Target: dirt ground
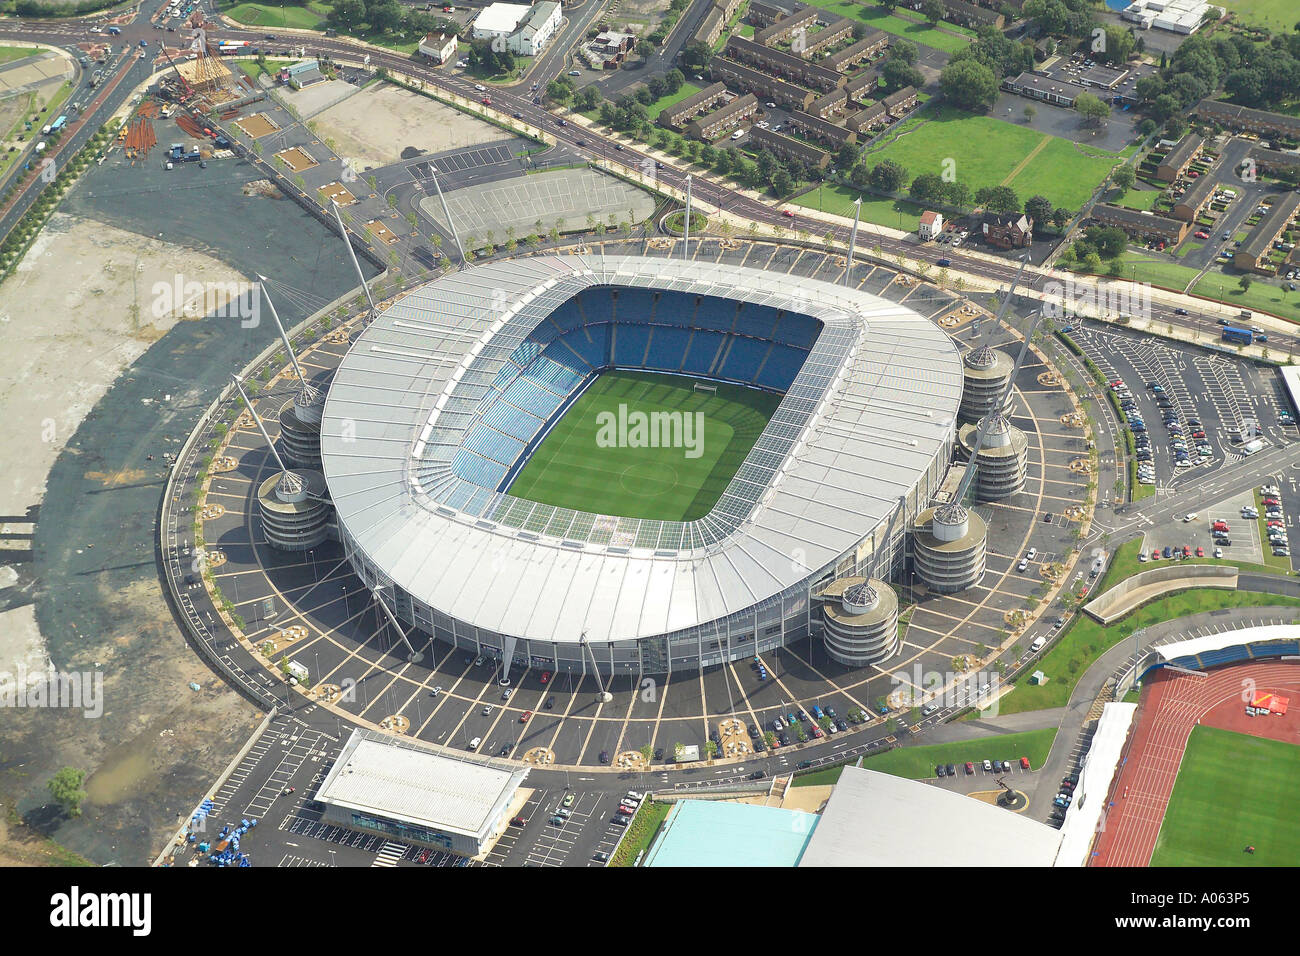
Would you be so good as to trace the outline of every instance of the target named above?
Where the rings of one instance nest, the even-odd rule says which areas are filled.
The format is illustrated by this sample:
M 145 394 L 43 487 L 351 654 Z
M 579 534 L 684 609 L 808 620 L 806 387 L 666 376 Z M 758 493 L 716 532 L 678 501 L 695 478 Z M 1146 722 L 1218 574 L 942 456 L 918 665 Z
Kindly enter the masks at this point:
M 162 827 L 169 827 L 178 795 L 203 789 L 261 717 L 212 673 L 181 639 L 150 562 L 130 585 L 100 582 L 100 598 L 122 625 L 81 635 L 84 656 L 72 666 L 104 673 L 104 717 L 88 720 L 78 712 L 13 707 L 4 716 L 0 769 L 0 863 L 54 864 L 75 859 L 16 821 L 14 811 L 61 764 L 88 770 L 86 816 L 68 824 L 82 846 L 96 845 L 96 860 L 143 864 Z M 244 278 L 212 257 L 100 223 L 57 213 L 14 275 L 0 287 L 0 342 L 4 345 L 5 373 L 0 379 L 0 418 L 9 424 L 0 437 L 0 515 L 21 516 L 33 506 L 63 510 L 83 508 L 82 501 L 45 501 L 47 476 L 79 426 L 122 373 L 176 322 L 177 310 L 154 309 L 156 283 L 234 281 Z M 47 637 L 40 634 L 31 597 L 40 587 L 27 562 L 8 560 L 0 549 L 0 588 L 13 584 L 0 604 L 0 682 L 10 684 L 18 671 L 48 667 L 52 656 Z M 106 491 L 157 478 L 132 472 L 101 476 Z M 105 554 L 110 566 L 123 558 Z M 86 477 L 96 469 L 88 460 Z
M 413 92 L 386 84 L 376 84 L 319 114 L 312 122 L 313 128 L 324 142 L 358 169 L 376 168 L 396 162 L 410 149 L 430 153 L 511 139 L 506 131 Z

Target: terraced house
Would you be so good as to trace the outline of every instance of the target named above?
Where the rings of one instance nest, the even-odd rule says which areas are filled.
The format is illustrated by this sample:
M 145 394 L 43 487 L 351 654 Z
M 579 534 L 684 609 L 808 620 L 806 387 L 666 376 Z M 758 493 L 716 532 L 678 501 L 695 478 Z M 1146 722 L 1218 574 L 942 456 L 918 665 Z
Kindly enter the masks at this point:
M 829 48 L 851 36 L 853 29 L 853 21 L 841 16 L 832 20 L 819 30 L 814 32 L 811 28 L 803 28 L 802 41 L 797 44 L 799 54 L 805 58 L 812 58 L 817 54 Z
M 1300 139 L 1300 118 L 1284 114 L 1247 108 L 1211 99 L 1202 99 L 1195 108 L 1194 113 L 1202 121 L 1216 124 L 1230 130 L 1283 135 L 1290 139 Z
M 819 142 L 828 147 L 836 149 L 845 144 L 856 142 L 857 134 L 855 130 L 844 127 L 807 113 L 796 111 L 789 115 L 788 123 L 789 127 L 803 133 L 806 138 Z
M 1091 218 L 1101 225 L 1121 229 L 1132 239 L 1141 241 L 1160 240 L 1170 244 L 1181 242 L 1190 227 L 1188 223 L 1168 216 L 1141 212 L 1108 203 L 1097 203 L 1090 211 Z
M 742 0 L 714 0 L 709 11 L 702 20 L 693 37 L 694 42 L 699 42 L 711 47 L 721 35 L 727 24 L 739 8 Z
M 943 0 L 946 11 L 944 19 L 951 23 L 971 29 L 976 29 L 983 26 L 991 26 L 999 30 L 1004 29 L 1005 19 L 1001 12 L 961 0 Z
M 888 121 L 889 115 L 883 103 L 874 103 L 868 105 L 860 111 L 848 117 L 845 124 L 849 128 L 861 135 L 865 135 L 872 129 L 885 125 Z
M 1275 197 L 1270 208 L 1234 255 L 1233 264 L 1236 269 L 1270 275 L 1276 274 L 1280 263 L 1286 260 L 1284 256 L 1278 256 L 1276 262 L 1271 255 L 1275 243 L 1279 242 L 1286 231 L 1290 229 L 1300 207 L 1300 194 L 1292 192 Z
M 686 125 L 686 130 L 690 135 L 703 140 L 712 140 L 730 131 L 740 123 L 758 112 L 759 103 L 756 97 L 751 93 L 736 97 L 713 112 L 697 116 Z
M 829 92 L 815 100 L 805 112 L 824 120 L 836 113 L 843 112 L 847 106 L 847 95 L 844 90 L 840 89 Z
M 1198 134 L 1188 133 L 1176 145 L 1172 147 L 1157 167 L 1155 178 L 1164 182 L 1171 183 L 1183 176 L 1193 161 L 1199 156 L 1204 141 Z
M 918 99 L 918 91 L 913 87 L 907 86 L 884 98 L 882 102 L 889 115 L 897 119 L 902 117 L 917 105 Z
M 780 78 L 822 91 L 831 91 L 846 84 L 846 78 L 836 70 L 806 60 L 791 53 L 765 47 L 758 43 L 733 34 L 728 39 L 724 52 L 729 58 L 755 67 Z
M 757 31 L 754 35 L 754 41 L 763 46 L 773 46 L 780 42 L 792 40 L 795 32 L 800 29 L 811 29 L 822 15 L 822 11 L 814 7 L 807 7 L 777 20 L 769 26 Z
M 780 160 L 791 160 L 820 169 L 825 168 L 830 160 L 830 155 L 822 149 L 794 138 L 754 126 L 749 133 L 750 139 L 756 146 L 767 149 Z
M 849 70 L 886 49 L 889 42 L 889 35 L 883 31 L 875 30 L 870 32 L 860 40 L 840 51 L 829 55 L 821 61 L 822 65 L 841 72 Z
M 1196 221 L 1212 198 L 1215 190 L 1215 183 L 1212 177 L 1204 176 L 1195 180 L 1175 203 L 1172 210 L 1172 215 L 1176 218 L 1190 223 Z
M 713 108 L 730 94 L 725 83 L 715 82 L 706 88 L 663 110 L 658 117 L 659 124 L 666 127 L 676 129 L 681 127 L 694 116 Z
M 745 65 L 721 56 L 715 56 L 709 61 L 710 78 L 741 90 L 754 93 L 762 98 L 773 101 L 788 109 L 806 110 L 816 98 L 815 93 Z
M 875 95 L 880 90 L 880 79 L 877 71 L 871 70 L 845 84 L 845 91 L 849 99 L 863 105 L 873 102 Z

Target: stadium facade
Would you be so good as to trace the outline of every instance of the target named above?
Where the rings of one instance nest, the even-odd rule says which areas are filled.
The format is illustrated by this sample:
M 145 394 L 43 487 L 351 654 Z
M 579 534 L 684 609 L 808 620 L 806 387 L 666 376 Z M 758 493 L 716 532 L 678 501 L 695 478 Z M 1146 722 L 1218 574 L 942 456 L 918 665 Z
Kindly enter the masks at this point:
M 398 300 L 357 337 L 330 384 L 321 426 L 321 460 L 345 554 L 369 588 L 382 587 L 399 619 L 436 638 L 519 665 L 579 673 L 634 674 L 689 670 L 752 656 L 822 631 L 821 592 L 846 575 L 885 581 L 902 577 L 912 526 L 940 487 L 953 455 L 964 364 L 948 335 L 916 312 L 877 296 L 820 281 L 727 265 L 637 257 L 538 256 L 490 264 L 435 280 Z M 768 390 L 785 397 L 710 513 L 694 521 L 674 522 L 585 513 L 513 497 L 505 491 L 549 430 L 600 373 L 612 369 L 659 371 Z

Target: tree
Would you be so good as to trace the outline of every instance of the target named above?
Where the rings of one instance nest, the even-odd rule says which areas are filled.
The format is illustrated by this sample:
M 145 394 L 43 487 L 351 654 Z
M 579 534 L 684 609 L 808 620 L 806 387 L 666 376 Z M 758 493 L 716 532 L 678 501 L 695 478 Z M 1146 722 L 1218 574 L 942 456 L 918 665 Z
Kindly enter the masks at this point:
M 772 180 L 772 185 L 774 192 L 777 196 L 785 196 L 792 192 L 794 188 L 794 181 L 789 171 L 783 166 L 778 166 L 773 173 Z
M 1238 284 L 1243 293 L 1247 292 L 1254 281 L 1251 276 L 1247 274 L 1243 274 L 1238 280 Z
M 1110 107 L 1095 95 L 1087 92 L 1082 92 L 1076 97 L 1074 108 L 1084 119 L 1086 125 L 1100 126 L 1110 116 Z
M 685 83 L 685 77 L 681 70 L 675 68 L 664 75 L 664 81 L 666 89 L 667 95 L 675 95 Z
M 81 814 L 81 804 L 88 794 L 81 789 L 86 776 L 85 771 L 65 766 L 56 773 L 47 783 L 47 788 L 55 802 L 59 804 L 68 816 L 78 818 Z
M 889 59 L 901 61 L 914 66 L 918 56 L 918 49 L 917 44 L 904 38 L 892 37 L 889 49 Z
M 869 179 L 870 185 L 880 191 L 893 193 L 901 192 L 908 180 L 908 170 L 893 160 L 884 160 L 871 169 Z
M 857 164 L 860 154 L 860 150 L 855 144 L 849 143 L 845 143 L 839 149 L 836 156 L 836 167 L 841 170 L 850 170 Z
M 1036 227 L 1045 227 L 1050 221 L 1053 208 L 1049 199 L 1040 195 L 1035 195 L 1026 200 L 1024 208 L 1026 215 L 1033 219 Z
M 1027 123 L 1032 123 L 1032 122 L 1036 115 L 1036 109 L 1031 105 L 1027 105 L 1023 112 Z
M 1021 209 L 1021 203 L 1018 196 L 1010 186 L 995 186 L 993 187 L 983 187 L 976 191 L 974 198 L 976 204 L 983 207 L 989 211 L 999 213 L 1008 213 L 1015 212 Z
M 947 10 L 942 0 L 923 0 L 921 7 L 921 12 L 932 25 L 938 24 L 947 14 Z
M 1063 207 L 1058 207 L 1053 212 L 1051 216 L 1052 223 L 1059 232 L 1065 228 L 1072 218 L 1071 211 Z
M 1116 186 L 1120 189 L 1122 195 L 1130 189 L 1134 184 L 1136 180 L 1136 174 L 1131 166 L 1124 164 L 1117 168 L 1112 175 L 1112 180 Z
M 644 38 L 637 42 L 635 50 L 636 54 L 644 59 L 648 59 L 654 52 L 654 45 Z
M 887 89 L 893 91 L 909 86 L 918 87 L 924 86 L 924 78 L 918 69 L 902 60 L 891 58 L 884 65 L 881 70 L 881 77 L 884 81 Z
M 946 97 L 957 107 L 972 112 L 988 112 L 998 98 L 998 80 L 993 71 L 985 64 L 973 59 L 964 59 L 951 62 L 941 72 L 940 85 Z
M 947 185 L 939 174 L 931 172 L 918 174 L 913 180 L 909 188 L 909 196 L 918 202 L 925 203 L 944 199 Z
M 566 77 L 548 82 L 545 88 L 545 95 L 547 100 L 558 104 L 566 104 L 572 98 L 574 91 L 573 87 Z

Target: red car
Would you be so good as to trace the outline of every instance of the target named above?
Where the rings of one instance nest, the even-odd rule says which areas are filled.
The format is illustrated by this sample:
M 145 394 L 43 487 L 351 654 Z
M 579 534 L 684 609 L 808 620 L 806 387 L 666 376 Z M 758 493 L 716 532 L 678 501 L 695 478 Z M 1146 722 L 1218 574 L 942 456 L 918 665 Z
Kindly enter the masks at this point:
M 1020 764 L 1022 769 L 1026 770 L 1030 770 L 1031 768 L 1030 762 L 1028 757 L 1022 756 L 1020 759 Z
M 794 218 L 794 213 L 789 210 L 782 210 L 782 216 L 790 218 Z
M 1117 389 L 1122 388 L 1123 384 L 1122 380 L 1117 380 L 1110 383 L 1110 385 L 1113 389 Z
M 1201 558 L 1205 556 L 1204 548 L 1199 546 L 1196 549 L 1196 557 Z
M 510 824 L 513 826 L 522 826 L 526 825 L 527 821 L 523 816 L 516 816 L 510 820 Z
M 546 684 L 549 680 L 551 676 L 551 671 L 544 671 L 541 675 L 540 680 L 542 684 Z
M 966 774 L 970 775 L 974 774 L 974 763 L 969 761 L 964 764 Z
M 1199 178 L 1200 174 L 1198 171 L 1193 170 L 1188 173 L 1189 178 L 1196 179 L 1194 178 Z
M 1279 528 L 1284 527 L 1283 521 L 1275 520 L 1270 520 L 1266 523 L 1266 527 L 1271 528 Z
M 1205 438 L 1206 436 L 1205 432 L 1200 430 L 1192 432 L 1192 437 L 1198 439 Z
M 1182 549 L 1182 557 L 1185 559 L 1191 557 L 1191 552 L 1189 546 L 1184 546 Z
M 532 715 L 532 711 L 526 711 L 521 714 L 519 721 L 521 723 L 526 723 Z
M 1209 233 L 1203 231 L 1199 231 L 1194 234 L 1195 238 L 1200 239 L 1209 239 Z
M 1161 553 L 1159 549 L 1153 549 L 1151 553 L 1151 560 L 1155 561 L 1161 559 Z
M 1265 506 L 1280 506 L 1280 500 L 1274 497 L 1266 497 L 1262 499 Z
M 815 738 L 819 739 L 824 737 L 824 731 L 818 726 L 814 725 L 812 728 L 812 732 Z

